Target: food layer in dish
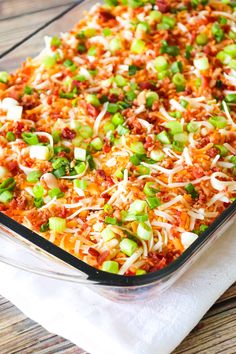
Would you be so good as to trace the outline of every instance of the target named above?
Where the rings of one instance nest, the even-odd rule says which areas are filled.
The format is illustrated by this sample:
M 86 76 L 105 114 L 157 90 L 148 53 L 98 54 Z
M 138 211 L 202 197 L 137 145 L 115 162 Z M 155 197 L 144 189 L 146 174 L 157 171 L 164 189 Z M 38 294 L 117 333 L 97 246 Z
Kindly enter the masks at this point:
M 234 6 L 226 1 L 163 1 L 144 2 L 140 0 L 107 0 L 106 5 L 95 5 L 70 32 L 45 38 L 45 49 L 35 58 L 28 58 L 15 73 L 0 72 L 0 211 L 31 229 L 90 265 L 105 271 L 127 275 L 140 275 L 163 268 L 175 259 L 198 238 L 235 198 L 236 150 L 235 130 L 236 104 L 236 18 Z

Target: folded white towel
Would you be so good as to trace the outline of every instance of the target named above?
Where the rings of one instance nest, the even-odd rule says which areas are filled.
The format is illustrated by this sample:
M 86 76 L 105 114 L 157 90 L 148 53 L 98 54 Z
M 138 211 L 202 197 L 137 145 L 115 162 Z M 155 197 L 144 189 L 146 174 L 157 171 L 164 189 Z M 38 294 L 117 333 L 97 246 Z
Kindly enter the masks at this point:
M 54 280 L 31 274 L 0 264 L 0 293 L 11 301 L 17 306 L 28 316 L 42 325 L 49 331 L 67 338 L 74 343 L 93 354 L 169 354 L 184 338 L 198 322 L 208 309 L 227 288 L 236 281 L 236 225 L 234 225 L 211 247 L 191 269 L 168 290 L 150 301 L 137 304 L 117 304 L 101 297 L 85 287 L 80 285 Z

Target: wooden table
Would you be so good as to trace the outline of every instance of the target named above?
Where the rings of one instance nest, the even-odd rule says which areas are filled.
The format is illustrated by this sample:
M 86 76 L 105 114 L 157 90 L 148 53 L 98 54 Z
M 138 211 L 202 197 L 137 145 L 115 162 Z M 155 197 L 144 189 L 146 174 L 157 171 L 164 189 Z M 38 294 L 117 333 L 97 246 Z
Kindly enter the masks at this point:
M 49 333 L 39 325 L 28 318 L 6 299 L 0 297 L 0 354 L 6 354 L 17 353 L 24 354 L 37 353 L 50 354 L 60 352 L 64 354 L 86 354 L 84 350 L 77 347 L 65 339 Z M 236 284 L 226 292 L 208 312 L 200 322 L 199 324 L 174 352 L 176 354 L 184 353 L 193 354 L 214 354 L 219 353 L 232 354 L 236 354 Z M 73 4 L 73 0 L 6 0 L 0 0 L 0 54 L 28 35 L 37 28 L 54 17 Z

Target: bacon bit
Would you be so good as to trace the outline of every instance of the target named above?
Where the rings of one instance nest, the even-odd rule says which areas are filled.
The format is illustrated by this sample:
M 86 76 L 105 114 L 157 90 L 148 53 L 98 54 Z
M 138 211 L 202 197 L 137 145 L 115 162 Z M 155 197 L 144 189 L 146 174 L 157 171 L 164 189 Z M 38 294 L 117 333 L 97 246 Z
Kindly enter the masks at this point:
M 206 154 L 212 158 L 214 158 L 219 152 L 220 151 L 216 148 L 213 147 L 209 149 L 206 153 Z
M 203 138 L 198 142 L 196 146 L 198 150 L 199 149 L 200 149 L 204 147 L 205 146 L 210 143 L 210 139 L 209 137 L 205 137 Z
M 97 261 L 98 261 L 98 265 L 100 265 L 106 260 L 110 253 L 107 249 L 106 251 L 105 251 L 100 254 L 99 255 Z
M 158 6 L 158 10 L 163 13 L 164 13 L 168 12 L 170 8 L 168 2 L 165 0 L 156 0 L 156 5 Z
M 98 113 L 98 110 L 92 105 L 91 104 L 87 104 L 87 110 L 88 114 L 92 116 L 93 117 L 97 117 Z
M 205 174 L 203 168 L 200 166 L 196 166 L 196 165 L 192 167 L 192 173 L 195 179 L 197 179 L 203 177 Z
M 102 178 L 105 180 L 106 179 L 106 175 L 105 171 L 100 169 L 101 170 L 97 170 L 97 174 Z
M 111 151 L 111 146 L 109 144 L 105 144 L 103 148 L 103 152 L 108 153 Z
M 13 160 L 14 161 L 9 161 L 7 164 L 7 168 L 14 176 L 18 171 L 18 165 L 17 161 Z
M 16 128 L 15 133 L 16 134 L 18 138 L 20 138 L 22 133 L 24 130 L 24 124 L 22 122 L 18 122 L 15 124 L 17 124 Z
M 147 150 L 148 149 L 153 146 L 154 143 L 152 137 L 151 136 L 147 136 L 146 139 L 144 146 Z
M 95 249 L 91 247 L 88 249 L 88 253 L 94 257 L 96 257 L 96 258 L 100 256 L 100 253 Z
M 67 127 L 65 127 L 62 132 L 62 134 L 63 138 L 71 140 L 74 138 L 75 138 L 76 134 L 76 132 L 75 131 L 70 129 Z
M 101 10 L 99 14 L 99 15 L 102 19 L 104 21 L 108 21 L 112 19 L 115 19 L 115 16 L 111 13 L 110 12 Z
M 116 103 L 119 99 L 119 98 L 116 94 L 110 93 L 112 94 L 109 94 L 108 98 L 109 102 L 114 103 Z
M 139 86 L 142 90 L 146 90 L 144 89 L 155 91 L 157 88 L 155 85 L 148 81 L 142 81 L 144 82 L 139 82 L 138 84 Z

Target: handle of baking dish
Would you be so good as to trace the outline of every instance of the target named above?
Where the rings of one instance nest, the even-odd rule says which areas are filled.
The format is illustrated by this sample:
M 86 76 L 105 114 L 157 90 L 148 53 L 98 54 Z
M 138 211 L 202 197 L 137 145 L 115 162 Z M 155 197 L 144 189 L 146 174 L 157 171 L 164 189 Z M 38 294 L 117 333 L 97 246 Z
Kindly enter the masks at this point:
M 91 285 L 97 282 L 88 279 L 88 275 L 74 268 L 62 261 L 50 255 L 39 248 L 17 237 L 17 235 L 0 223 L 0 262 L 12 267 L 18 269 L 42 276 L 59 280 L 76 283 L 87 284 Z

